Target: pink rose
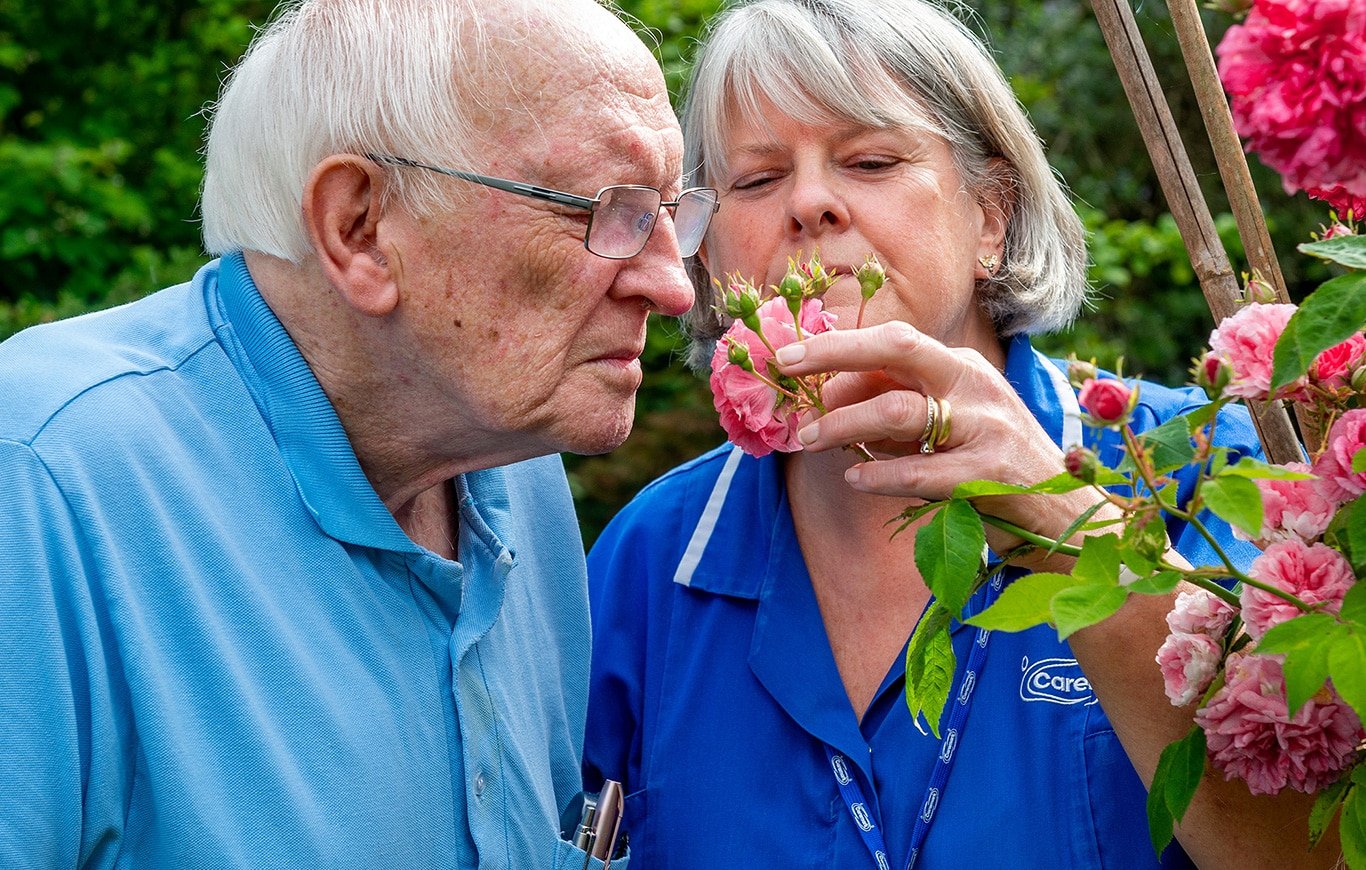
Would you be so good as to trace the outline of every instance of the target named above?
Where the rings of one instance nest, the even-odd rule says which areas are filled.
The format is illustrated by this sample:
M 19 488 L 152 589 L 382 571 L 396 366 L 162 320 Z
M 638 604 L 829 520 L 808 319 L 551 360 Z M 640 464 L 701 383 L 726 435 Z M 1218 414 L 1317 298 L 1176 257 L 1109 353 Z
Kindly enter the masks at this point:
M 1322 535 L 1335 515 L 1337 505 L 1323 480 L 1316 478 L 1309 480 L 1287 480 L 1259 479 L 1254 482 L 1260 490 L 1264 509 L 1263 524 L 1256 540 L 1270 543 L 1294 540 L 1312 541 Z M 1284 467 L 1293 471 L 1309 473 L 1311 469 L 1307 463 L 1287 463 Z M 1235 526 L 1232 531 L 1238 538 L 1247 539 L 1247 535 Z
M 1346 412 L 1335 422 L 1325 440 L 1326 448 L 1315 463 L 1312 471 L 1323 480 L 1323 488 L 1328 497 L 1339 502 L 1348 501 L 1366 492 L 1366 473 L 1352 472 L 1352 459 L 1357 452 L 1366 447 L 1366 409 L 1354 409 Z
M 765 456 L 774 450 L 792 452 L 802 449 L 796 435 L 800 411 L 791 400 L 742 367 L 729 362 L 725 339 L 718 342 L 712 358 L 710 384 L 720 421 L 729 441 L 753 456 Z M 771 299 L 758 308 L 761 330 L 775 350 L 798 339 L 793 319 L 784 299 Z M 737 319 L 724 334 L 746 346 L 755 371 L 776 382 L 780 376 L 771 366 L 773 355 L 760 337 Z M 825 311 L 819 299 L 808 299 L 802 303 L 801 324 L 805 335 L 817 334 L 833 328 L 836 316 Z
M 1216 768 L 1224 772 L 1226 779 L 1242 778 L 1253 794 L 1274 794 L 1287 787 L 1309 794 L 1335 781 L 1354 759 L 1356 746 L 1364 737 L 1361 723 L 1355 712 L 1333 692 L 1326 690 L 1307 701 L 1292 720 L 1288 714 L 1281 664 L 1276 657 L 1237 653 L 1229 655 L 1225 668 L 1226 683 L 1194 718 L 1206 733 L 1208 752 Z
M 1339 552 L 1323 544 L 1310 545 L 1294 540 L 1273 544 L 1254 560 L 1248 571 L 1250 577 L 1292 594 L 1310 605 L 1323 604 L 1325 612 L 1336 613 L 1340 608 L 1343 597 L 1356 580 L 1351 565 Z M 1242 617 L 1248 633 L 1255 639 L 1260 639 L 1268 629 L 1301 614 L 1296 606 L 1268 592 L 1244 585 L 1241 593 Z
M 1173 706 L 1184 706 L 1201 697 L 1217 674 L 1223 650 L 1219 642 L 1208 635 L 1177 632 L 1170 635 L 1159 649 L 1156 658 L 1163 676 L 1165 691 Z
M 1204 634 L 1216 639 L 1222 639 L 1232 622 L 1236 612 L 1232 606 L 1217 596 L 1202 589 L 1179 593 L 1173 609 L 1165 618 L 1172 633 Z
M 1297 307 L 1289 304 L 1251 303 L 1224 319 L 1211 334 L 1209 341 L 1211 351 L 1226 361 L 1232 368 L 1233 378 L 1225 389 L 1226 394 L 1246 399 L 1265 400 L 1268 396 L 1272 375 L 1274 346 Z M 1302 378 L 1279 393 L 1278 398 L 1301 394 L 1307 381 Z
M 1322 386 L 1331 389 L 1347 387 L 1351 377 L 1366 355 L 1366 335 L 1358 333 L 1348 339 L 1321 352 L 1310 367 L 1309 374 L 1311 379 Z
M 1263 162 L 1281 174 L 1288 194 L 1304 188 L 1336 205 L 1366 196 L 1366 77 L 1366 5 L 1357 0 L 1256 0 L 1245 22 L 1229 29 L 1217 49 L 1220 76 L 1229 95 L 1235 124 L 1249 151 L 1257 154 Z
M 1094 420 L 1101 425 L 1116 425 L 1126 421 L 1130 413 L 1133 396 L 1131 389 L 1118 379 L 1104 378 L 1106 379 L 1092 378 L 1086 380 L 1081 387 L 1078 397 L 1079 404 L 1086 409 Z

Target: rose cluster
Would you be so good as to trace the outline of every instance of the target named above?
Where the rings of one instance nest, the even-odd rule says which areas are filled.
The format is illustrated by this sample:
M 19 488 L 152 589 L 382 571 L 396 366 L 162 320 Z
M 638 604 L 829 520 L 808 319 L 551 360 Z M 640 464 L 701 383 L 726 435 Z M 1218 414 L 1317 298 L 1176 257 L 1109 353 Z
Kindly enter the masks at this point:
M 751 455 L 762 457 L 774 451 L 793 452 L 802 449 L 796 434 L 801 416 L 808 411 L 825 412 L 820 399 L 821 386 L 831 375 L 794 378 L 783 375 L 773 361 L 778 348 L 834 328 L 836 316 L 823 308 L 822 296 L 840 276 L 824 269 L 817 254 L 806 261 L 792 260 L 781 282 L 762 291 L 740 275 L 729 276 L 718 312 L 733 320 L 712 352 L 710 385 L 719 419 L 729 441 Z M 853 273 L 861 292 L 860 323 L 864 306 L 885 282 L 885 271 L 872 255 Z
M 1366 733 L 1356 712 L 1335 692 L 1330 681 L 1292 715 L 1288 707 L 1281 655 L 1259 654 L 1255 647 L 1269 629 L 1303 614 L 1301 609 L 1274 591 L 1284 592 L 1319 612 L 1336 614 L 1357 577 L 1345 556 L 1321 540 L 1340 508 L 1366 491 L 1366 473 L 1353 471 L 1353 457 L 1366 446 L 1366 408 L 1346 408 L 1353 385 L 1360 386 L 1366 338 L 1359 334 L 1319 354 L 1306 374 L 1275 395 L 1308 403 L 1337 416 L 1314 463 L 1292 463 L 1284 467 L 1294 475 L 1254 481 L 1261 495 L 1263 522 L 1256 535 L 1234 528 L 1239 537 L 1255 539 L 1263 549 L 1246 573 L 1268 589 L 1243 585 L 1237 610 L 1207 591 L 1180 594 L 1167 622 L 1171 633 L 1157 654 L 1168 698 L 1177 707 L 1203 701 L 1194 718 L 1205 733 L 1209 756 L 1226 777 L 1244 779 L 1253 793 L 1268 794 L 1287 788 L 1312 793 L 1334 782 L 1353 763 Z M 1196 364 L 1196 379 L 1215 398 L 1230 396 L 1261 400 L 1269 398 L 1274 348 L 1296 306 L 1252 303 L 1222 322 L 1211 336 L 1209 353 Z
M 1255 0 L 1244 23 L 1230 27 L 1217 49 L 1220 76 L 1229 95 L 1236 128 L 1250 150 L 1281 175 L 1288 194 L 1304 188 L 1313 197 L 1327 201 L 1343 216 L 1351 209 L 1360 218 L 1366 201 L 1366 76 L 1366 5 L 1358 0 Z

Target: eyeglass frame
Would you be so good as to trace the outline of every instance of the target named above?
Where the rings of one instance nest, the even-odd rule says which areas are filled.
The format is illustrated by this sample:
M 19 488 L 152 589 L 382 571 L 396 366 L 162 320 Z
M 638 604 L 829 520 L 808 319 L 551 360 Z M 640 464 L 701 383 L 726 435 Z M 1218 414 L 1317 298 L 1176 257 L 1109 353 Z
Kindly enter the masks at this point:
M 438 166 L 398 156 L 366 153 L 365 157 L 371 161 L 422 169 L 517 195 L 570 207 L 589 211 L 589 225 L 585 231 L 584 246 L 589 252 L 604 259 L 619 260 L 631 259 L 643 252 L 658 222 L 658 210 L 639 248 L 632 254 L 621 256 L 609 256 L 593 250 L 589 245 L 593 219 L 605 193 L 610 190 L 629 189 L 651 190 L 660 197 L 659 212 L 668 207 L 677 208 L 686 194 L 701 191 L 710 191 L 714 198 L 711 211 L 703 228 L 703 238 L 712 218 L 720 208 L 719 193 L 715 188 L 697 187 L 682 190 L 675 201 L 665 201 L 660 190 L 646 185 L 621 184 L 604 186 L 591 198 L 517 181 Z M 695 250 L 681 255 L 686 258 L 697 254 Z M 701 237 L 698 246 L 700 251 Z

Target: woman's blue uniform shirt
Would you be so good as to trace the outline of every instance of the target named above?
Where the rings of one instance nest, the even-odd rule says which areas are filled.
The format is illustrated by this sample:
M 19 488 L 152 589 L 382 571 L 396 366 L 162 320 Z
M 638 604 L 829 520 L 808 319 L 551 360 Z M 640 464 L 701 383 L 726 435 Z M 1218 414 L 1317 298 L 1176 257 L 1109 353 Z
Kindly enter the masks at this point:
M 637 864 L 655 870 L 704 870 L 735 865 L 757 870 L 876 866 L 837 788 L 824 744 L 854 762 L 895 868 L 904 868 L 932 766 L 941 751 L 957 752 L 917 868 L 983 863 L 1024 869 L 1156 866 L 1147 831 L 1144 789 L 1067 645 L 1047 626 L 1016 634 L 992 632 L 963 733 L 952 748 L 915 729 L 904 701 L 902 663 L 894 661 L 862 723 L 856 720 L 837 671 L 793 528 L 778 457 L 756 460 L 724 446 L 674 470 L 650 485 L 610 524 L 588 558 L 595 643 L 585 763 L 589 786 L 605 777 L 623 780 L 628 792 L 626 822 Z M 1082 436 L 1074 394 L 1059 371 L 1019 337 L 1010 344 L 1005 374 L 1049 434 L 1060 444 L 1073 444 Z M 1197 389 L 1175 390 L 1144 382 L 1135 427 L 1149 428 L 1205 402 Z M 1240 410 L 1221 416 L 1216 440 L 1245 454 L 1261 455 L 1249 418 Z M 1196 565 L 1216 562 L 1206 543 L 1181 523 L 1168 527 L 1178 549 Z M 1211 518 L 1221 543 L 1245 563 L 1257 552 Z M 1116 433 L 1085 432 L 1111 466 L 1120 458 Z M 956 624 L 952 637 L 960 667 L 978 632 Z M 1162 866 L 1190 866 L 1174 846 Z

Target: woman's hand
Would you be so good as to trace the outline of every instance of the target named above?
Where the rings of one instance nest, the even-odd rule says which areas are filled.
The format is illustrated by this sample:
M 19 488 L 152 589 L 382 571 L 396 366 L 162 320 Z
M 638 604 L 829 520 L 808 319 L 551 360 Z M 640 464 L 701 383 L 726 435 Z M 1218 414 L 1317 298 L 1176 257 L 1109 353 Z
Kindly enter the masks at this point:
M 823 387 L 822 396 L 828 413 L 804 426 L 798 434 L 807 451 L 823 451 L 861 442 L 881 458 L 853 465 L 845 475 L 851 486 L 862 491 L 927 500 L 948 498 L 957 484 L 978 478 L 1026 486 L 1051 477 L 1063 470 L 1063 455 L 995 365 L 974 349 L 949 347 L 903 322 L 889 322 L 866 329 L 830 331 L 780 349 L 777 356 L 783 374 L 800 375 L 831 371 L 840 372 Z M 1017 496 L 977 499 L 978 510 L 1054 539 L 1098 499 L 1092 490 L 1079 490 L 1064 496 Z M 920 437 L 927 430 L 928 395 L 951 406 L 949 436 L 930 453 L 921 453 Z M 991 529 L 988 542 L 1000 554 L 1020 543 L 1019 538 Z

